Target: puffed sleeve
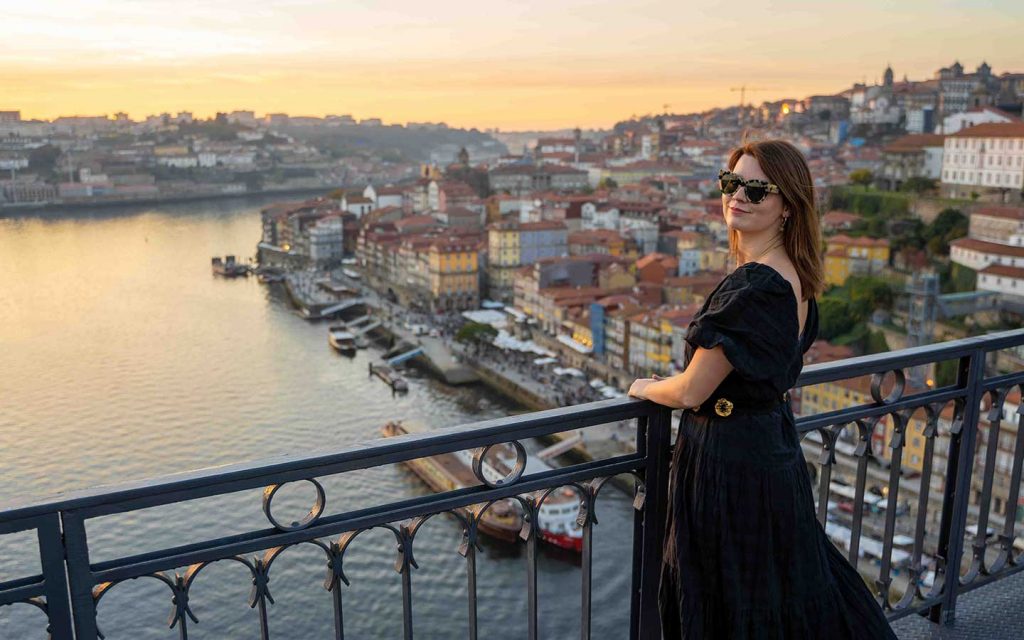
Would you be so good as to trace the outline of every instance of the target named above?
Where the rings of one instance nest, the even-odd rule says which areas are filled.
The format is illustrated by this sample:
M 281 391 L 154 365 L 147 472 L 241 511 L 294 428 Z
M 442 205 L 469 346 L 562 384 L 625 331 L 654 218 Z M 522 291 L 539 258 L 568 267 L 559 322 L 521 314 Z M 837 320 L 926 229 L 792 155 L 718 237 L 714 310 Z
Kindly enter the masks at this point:
M 696 316 L 687 329 L 685 339 L 693 348 L 702 347 L 709 350 L 721 344 L 727 358 L 735 370 L 742 378 L 752 381 L 777 380 L 786 376 L 798 349 L 797 338 L 799 324 L 794 295 L 789 284 L 778 275 L 776 281 L 762 273 L 739 269 L 728 276 L 713 294 L 705 310 Z

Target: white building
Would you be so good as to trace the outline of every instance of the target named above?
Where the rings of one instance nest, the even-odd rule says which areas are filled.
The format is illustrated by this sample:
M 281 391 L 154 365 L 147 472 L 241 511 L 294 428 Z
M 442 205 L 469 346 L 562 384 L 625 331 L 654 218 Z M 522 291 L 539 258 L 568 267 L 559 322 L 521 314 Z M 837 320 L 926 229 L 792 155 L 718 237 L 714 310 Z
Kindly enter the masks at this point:
M 691 275 L 700 270 L 703 250 L 697 247 L 681 248 L 678 253 L 679 264 L 678 269 L 678 276 L 684 276 Z
M 973 238 L 961 238 L 950 243 L 950 258 L 953 262 L 967 267 L 976 271 L 980 271 L 993 264 L 1018 268 L 1024 268 L 1024 244 L 1022 244 L 1022 236 L 1015 236 L 1011 238 L 1017 244 L 1003 244 L 990 242 Z
M 343 225 L 341 217 L 337 215 L 331 215 L 323 218 L 309 229 L 309 237 L 310 259 L 319 264 L 338 262 L 343 258 Z
M 996 108 L 987 106 L 979 107 L 947 116 L 943 120 L 940 133 L 950 135 L 969 127 L 991 123 L 1004 123 L 1019 122 L 1018 119 Z
M 1024 300 L 1024 268 L 993 264 L 983 269 L 978 272 L 976 289 L 996 292 L 1006 296 L 1015 296 Z
M 602 205 L 592 202 L 586 202 L 581 207 L 582 228 L 587 229 L 609 229 L 618 230 L 620 213 L 618 209 L 612 206 L 606 205 Z
M 177 168 L 193 168 L 198 166 L 198 158 L 193 155 L 179 155 L 175 156 L 165 156 L 157 157 L 156 161 L 159 165 Z
M 992 206 L 987 206 L 975 210 L 970 214 L 969 223 L 968 237 L 1001 244 L 1021 245 L 1021 238 L 1024 238 L 1024 207 Z
M 931 134 L 909 134 L 892 142 L 882 150 L 882 166 L 877 179 L 883 188 L 894 190 L 900 189 L 903 183 L 912 178 L 926 178 L 936 180 L 940 179 L 943 161 L 944 147 L 944 136 Z
M 942 175 L 943 191 L 949 197 L 970 197 L 971 192 L 999 191 L 1006 193 L 1014 191 L 1018 193 L 1024 188 L 1024 123 L 990 123 L 973 126 L 945 138 Z
M 642 255 L 653 253 L 657 251 L 657 246 L 659 233 L 658 224 L 652 221 L 632 218 L 620 217 L 619 222 L 619 231 L 623 236 L 631 238 L 635 241 L 640 248 Z

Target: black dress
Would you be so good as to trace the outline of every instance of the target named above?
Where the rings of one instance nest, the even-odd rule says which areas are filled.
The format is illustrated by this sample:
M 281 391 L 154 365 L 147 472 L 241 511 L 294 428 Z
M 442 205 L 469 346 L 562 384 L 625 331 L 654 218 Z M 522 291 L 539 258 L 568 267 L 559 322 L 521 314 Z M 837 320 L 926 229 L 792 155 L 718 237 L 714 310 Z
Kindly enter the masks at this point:
M 803 335 L 799 336 L 798 308 L 792 287 L 776 269 L 753 261 L 737 268 L 715 288 L 691 323 L 685 336 L 687 363 L 696 347 L 713 348 L 720 344 L 734 369 L 698 411 L 683 411 L 673 462 L 669 525 L 660 596 L 664 639 L 872 639 L 896 638 L 875 599 L 856 570 L 832 544 L 816 518 L 810 477 L 800 444 L 791 407 L 782 397 L 794 384 L 802 368 L 803 355 L 818 334 L 817 302 L 811 298 Z M 723 418 L 714 411 L 715 400 L 724 397 L 735 404 L 731 414 Z

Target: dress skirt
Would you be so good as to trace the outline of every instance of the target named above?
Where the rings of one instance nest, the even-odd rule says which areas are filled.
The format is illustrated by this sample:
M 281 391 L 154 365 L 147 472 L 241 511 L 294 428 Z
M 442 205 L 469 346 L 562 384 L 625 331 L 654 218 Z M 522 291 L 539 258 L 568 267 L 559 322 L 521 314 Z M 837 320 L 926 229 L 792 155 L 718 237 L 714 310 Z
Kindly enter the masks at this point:
M 684 411 L 673 461 L 669 524 L 660 595 L 664 639 L 881 639 L 896 637 L 864 580 L 827 537 L 816 517 L 810 477 L 788 402 L 770 410 L 725 418 Z

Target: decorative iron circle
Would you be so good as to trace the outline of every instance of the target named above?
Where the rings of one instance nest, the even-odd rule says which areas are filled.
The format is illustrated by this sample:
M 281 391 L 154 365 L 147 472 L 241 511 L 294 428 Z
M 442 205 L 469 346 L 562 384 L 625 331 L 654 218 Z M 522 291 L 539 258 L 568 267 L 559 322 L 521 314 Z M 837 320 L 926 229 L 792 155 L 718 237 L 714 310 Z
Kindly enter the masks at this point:
M 891 370 L 894 376 L 894 387 L 887 396 L 883 398 L 881 394 L 882 383 L 887 372 L 877 372 L 872 374 L 871 385 L 870 389 L 872 398 L 878 403 L 883 404 L 889 404 L 898 400 L 902 397 L 906 383 L 905 373 L 901 368 Z
M 312 484 L 316 491 L 316 499 L 308 514 L 303 518 L 288 525 L 283 524 L 276 519 L 272 512 L 272 501 L 278 490 L 287 483 L 270 485 L 263 490 L 263 511 L 270 523 L 278 530 L 284 532 L 289 532 L 303 530 L 313 525 L 323 514 L 326 503 L 325 489 L 316 479 L 305 479 L 304 481 Z
M 484 472 L 485 458 L 490 451 L 496 444 L 489 445 L 479 448 L 474 451 L 472 462 L 473 472 L 482 483 L 491 488 L 496 488 L 509 485 L 519 481 L 525 470 L 527 457 L 527 453 L 521 442 L 513 440 L 507 443 L 513 446 L 516 458 L 515 463 L 505 476 L 496 480 L 489 479 Z

